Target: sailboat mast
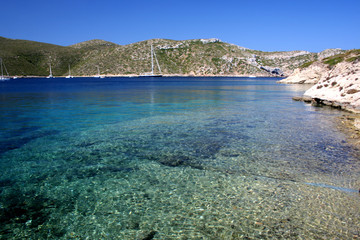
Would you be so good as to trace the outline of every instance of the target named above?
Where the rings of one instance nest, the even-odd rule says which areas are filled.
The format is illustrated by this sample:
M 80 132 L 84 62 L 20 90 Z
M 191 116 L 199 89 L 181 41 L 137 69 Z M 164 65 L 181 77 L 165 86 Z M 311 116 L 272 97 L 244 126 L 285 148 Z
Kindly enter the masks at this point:
M 2 58 L 0 58 L 1 72 L 1 77 L 3 77 L 3 67 Z
M 71 76 L 70 65 L 69 63 L 69 76 Z
M 153 55 L 153 47 L 151 44 L 151 65 L 152 63 L 151 72 L 152 76 L 154 74 L 154 70 Z
M 50 66 L 50 75 L 52 78 L 52 72 L 51 63 L 49 64 Z
M 156 52 L 154 50 L 153 53 L 155 57 L 156 62 L 160 73 L 161 75 L 161 69 L 158 61 L 156 56 Z

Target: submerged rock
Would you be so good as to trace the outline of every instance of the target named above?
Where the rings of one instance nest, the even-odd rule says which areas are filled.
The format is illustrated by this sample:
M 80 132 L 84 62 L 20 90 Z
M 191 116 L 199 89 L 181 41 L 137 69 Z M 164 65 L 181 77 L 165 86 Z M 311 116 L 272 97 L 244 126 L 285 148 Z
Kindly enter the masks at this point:
M 153 239 L 157 232 L 153 230 L 149 230 L 151 231 L 142 231 L 137 235 L 136 239 L 139 240 L 149 240 Z
M 294 101 L 301 101 L 309 103 L 313 101 L 314 100 L 310 97 L 304 96 L 296 96 L 292 98 Z
M 157 158 L 158 162 L 159 162 L 164 165 L 172 167 L 175 167 L 185 165 L 190 165 L 189 163 L 190 159 L 189 157 L 180 155 L 162 155 Z
M 30 142 L 39 138 L 45 137 L 56 134 L 60 131 L 53 130 L 49 130 L 47 131 L 29 131 L 30 134 L 26 135 L 27 134 L 19 134 L 20 136 L 13 137 L 9 137 L 8 140 L 0 142 L 0 155 L 7 152 L 8 151 L 14 150 L 20 148 Z

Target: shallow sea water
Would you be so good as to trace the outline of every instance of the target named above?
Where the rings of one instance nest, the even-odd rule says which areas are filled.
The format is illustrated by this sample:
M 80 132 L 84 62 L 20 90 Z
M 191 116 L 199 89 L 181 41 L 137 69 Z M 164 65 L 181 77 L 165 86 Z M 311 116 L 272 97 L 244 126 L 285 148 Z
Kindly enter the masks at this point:
M 319 108 L 291 100 L 292 96 L 300 95 L 310 86 L 279 85 L 274 78 L 110 78 L 100 79 L 86 78 L 64 79 L 18 79 L 0 83 L 0 239 L 355 239 L 360 238 L 360 165 L 359 154 L 347 142 L 346 136 L 336 128 L 337 118 L 347 113 L 329 108 Z

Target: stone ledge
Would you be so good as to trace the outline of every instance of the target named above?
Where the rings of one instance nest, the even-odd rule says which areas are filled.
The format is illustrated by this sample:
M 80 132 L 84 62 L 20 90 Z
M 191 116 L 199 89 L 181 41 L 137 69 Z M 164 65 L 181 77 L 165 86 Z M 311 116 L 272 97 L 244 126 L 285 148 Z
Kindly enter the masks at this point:
M 308 103 L 314 106 L 327 106 L 343 110 L 348 111 L 354 113 L 360 113 L 360 109 L 356 108 L 353 106 L 352 106 L 350 102 L 340 103 L 335 101 L 331 101 L 318 98 L 312 98 L 308 96 L 296 96 L 291 98 L 293 99 L 291 100 L 298 101 L 302 101 L 306 103 Z

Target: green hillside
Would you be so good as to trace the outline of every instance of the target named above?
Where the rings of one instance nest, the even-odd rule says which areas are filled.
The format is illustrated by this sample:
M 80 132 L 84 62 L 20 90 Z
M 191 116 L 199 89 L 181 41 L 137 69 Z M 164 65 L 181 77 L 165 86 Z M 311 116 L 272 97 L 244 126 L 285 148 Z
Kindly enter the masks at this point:
M 97 65 L 102 74 L 111 75 L 135 75 L 151 71 L 150 48 L 153 45 L 163 74 L 200 75 L 260 75 L 264 76 L 271 75 L 278 76 L 282 73 L 287 74 L 296 68 L 307 62 L 312 61 L 316 58 L 316 54 L 303 51 L 281 52 L 263 52 L 248 49 L 214 39 L 203 39 L 179 41 L 162 39 L 153 39 L 126 45 L 121 45 L 101 40 L 92 40 L 65 47 L 56 45 L 24 40 L 14 40 L 0 37 L 0 56 L 4 61 L 10 75 L 27 76 L 47 76 L 49 72 L 49 64 L 51 63 L 54 76 L 63 76 L 68 74 L 68 67 L 70 63 L 72 75 L 84 76 L 97 74 Z
M 59 46 L 51 44 L 37 42 L 24 40 L 13 40 L 1 37 L 0 38 L 0 57 L 2 57 L 10 75 L 26 75 L 45 76 L 49 74 L 49 63 L 52 63 L 54 75 L 60 75 L 67 71 L 69 63 L 74 64 L 80 63 L 79 62 L 81 54 L 80 51 L 72 49 L 68 47 Z
M 355 49 L 344 52 L 343 54 L 339 54 L 323 59 L 323 63 L 327 64 L 329 68 L 331 68 L 337 64 L 344 61 L 351 62 L 359 61 L 360 59 L 360 49 Z

